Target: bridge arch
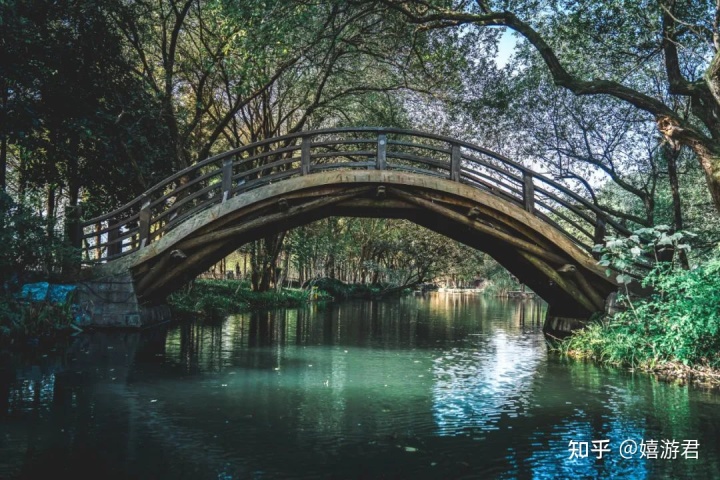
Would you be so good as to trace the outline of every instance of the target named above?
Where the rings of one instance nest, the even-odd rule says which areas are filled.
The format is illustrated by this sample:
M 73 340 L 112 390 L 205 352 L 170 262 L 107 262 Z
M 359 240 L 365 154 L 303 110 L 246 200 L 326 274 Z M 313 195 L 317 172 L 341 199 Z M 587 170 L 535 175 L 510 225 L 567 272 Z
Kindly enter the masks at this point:
M 610 228 L 621 234 L 628 233 L 611 218 L 571 190 L 511 160 L 477 146 L 446 137 L 398 129 L 360 128 L 307 132 L 270 139 L 213 157 L 175 174 L 120 209 L 83 223 L 84 260 L 95 278 L 129 273 L 140 303 L 155 304 L 245 242 L 330 216 L 352 216 L 404 218 L 487 253 L 546 300 L 555 317 L 585 318 L 603 308 L 606 296 L 618 286 L 599 269 L 589 251 L 592 244 Z

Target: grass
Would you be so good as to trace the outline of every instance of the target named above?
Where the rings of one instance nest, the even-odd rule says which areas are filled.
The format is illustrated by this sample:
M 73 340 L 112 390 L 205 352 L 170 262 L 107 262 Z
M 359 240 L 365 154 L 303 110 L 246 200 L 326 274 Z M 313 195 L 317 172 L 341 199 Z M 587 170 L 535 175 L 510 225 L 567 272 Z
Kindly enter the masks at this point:
M 251 291 L 247 282 L 236 280 L 203 280 L 195 281 L 186 288 L 171 295 L 168 300 L 171 307 L 176 313 L 200 315 L 207 318 L 221 318 L 228 315 L 244 311 L 283 307 L 298 307 L 304 305 L 310 301 L 322 301 L 332 299 L 329 295 L 321 291 L 316 291 L 297 289 L 283 289 L 279 291 L 257 292 Z
M 48 302 L 25 302 L 9 296 L 1 296 L 0 301 L 0 343 L 13 343 L 17 340 L 34 339 L 53 336 L 63 331 L 73 331 L 72 327 L 73 313 L 71 305 L 61 305 Z
M 563 355 L 574 358 L 588 358 L 603 364 L 625 367 L 656 373 L 666 377 L 698 380 L 720 386 L 720 259 L 714 259 L 692 270 L 672 270 L 659 265 L 645 280 L 645 284 L 652 287 L 655 293 L 649 297 L 641 299 L 625 300 L 626 309 L 612 316 L 599 319 L 558 343 L 555 348 Z

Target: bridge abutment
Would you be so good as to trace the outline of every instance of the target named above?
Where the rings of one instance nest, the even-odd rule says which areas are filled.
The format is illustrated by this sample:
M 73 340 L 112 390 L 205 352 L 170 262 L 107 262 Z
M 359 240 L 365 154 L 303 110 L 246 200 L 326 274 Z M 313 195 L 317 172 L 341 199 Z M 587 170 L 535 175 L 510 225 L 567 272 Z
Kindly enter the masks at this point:
M 543 332 L 553 337 L 561 339 L 568 336 L 574 331 L 586 327 L 590 321 L 592 314 L 582 313 L 575 313 L 564 311 L 550 304 L 549 303 L 543 327 Z M 607 316 L 612 315 L 624 309 L 623 305 L 618 303 L 617 292 L 613 291 L 606 298 L 604 304 L 604 310 L 595 312 Z
M 564 312 L 558 312 L 558 308 L 554 308 L 550 304 L 547 310 L 543 328 L 543 332 L 549 336 L 561 339 L 568 336 L 575 330 L 583 328 L 587 325 L 589 319 L 589 315 L 577 314 L 575 315 Z
M 91 279 L 78 283 L 78 301 L 90 318 L 90 326 L 102 328 L 140 328 L 157 324 L 171 319 L 171 311 L 167 305 L 155 305 L 151 306 L 143 305 L 139 302 L 132 276 L 129 271 L 125 273 L 104 276 L 100 278 Z

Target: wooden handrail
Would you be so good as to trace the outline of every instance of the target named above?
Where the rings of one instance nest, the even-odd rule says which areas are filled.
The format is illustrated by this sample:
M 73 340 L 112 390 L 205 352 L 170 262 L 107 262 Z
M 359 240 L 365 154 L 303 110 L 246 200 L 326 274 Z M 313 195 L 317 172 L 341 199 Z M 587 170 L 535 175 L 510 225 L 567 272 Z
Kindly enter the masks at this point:
M 520 206 L 529 212 L 546 219 L 557 212 L 558 217 L 566 220 L 569 211 L 575 219 L 571 226 L 584 232 L 594 231 L 597 218 L 620 234 L 628 235 L 630 231 L 594 204 L 562 184 L 502 155 L 477 145 L 441 135 L 405 129 L 376 127 L 347 127 L 294 133 L 253 143 L 213 156 L 177 172 L 154 185 L 141 195 L 111 212 L 81 222 L 86 258 L 91 258 L 90 252 L 106 252 L 95 262 L 119 257 L 135 251 L 178 224 L 180 220 L 229 198 L 264 184 L 271 179 L 282 179 L 297 175 L 307 175 L 332 168 L 356 168 L 395 169 L 442 177 L 474 186 Z M 587 249 L 586 244 L 555 223 L 564 233 L 579 245 Z M 508 195 L 508 190 L 519 195 L 515 200 Z M 368 161 L 357 162 L 357 157 L 368 157 Z M 341 135 L 353 135 L 345 139 Z

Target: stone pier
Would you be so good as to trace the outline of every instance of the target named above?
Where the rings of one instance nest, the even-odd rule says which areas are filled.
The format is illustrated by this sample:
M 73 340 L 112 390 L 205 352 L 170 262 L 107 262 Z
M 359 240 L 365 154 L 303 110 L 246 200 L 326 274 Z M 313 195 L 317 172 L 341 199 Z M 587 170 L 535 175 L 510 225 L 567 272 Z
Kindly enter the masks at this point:
M 98 327 L 121 328 L 141 328 L 171 320 L 171 312 L 167 305 L 146 306 L 139 303 L 131 274 L 127 272 L 122 274 L 110 275 L 99 278 L 88 279 L 77 283 L 78 291 L 78 303 L 90 319 L 89 326 Z

